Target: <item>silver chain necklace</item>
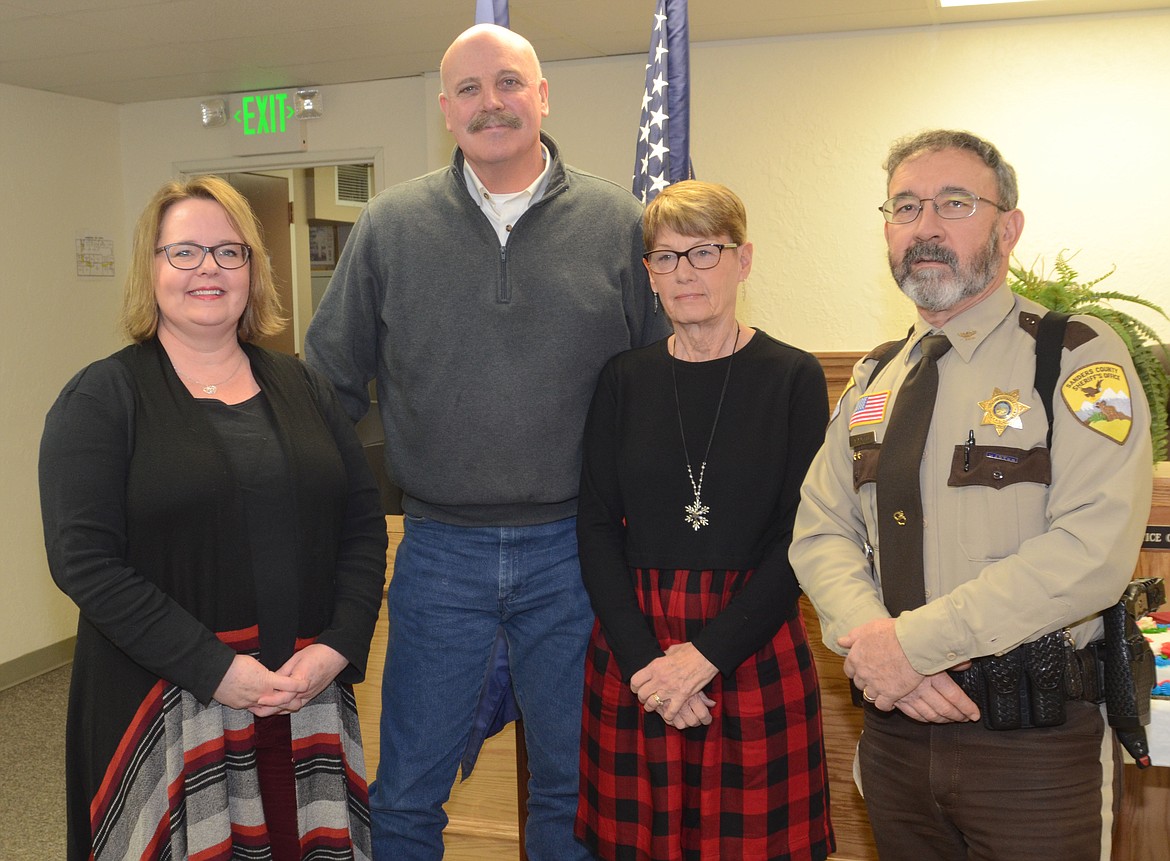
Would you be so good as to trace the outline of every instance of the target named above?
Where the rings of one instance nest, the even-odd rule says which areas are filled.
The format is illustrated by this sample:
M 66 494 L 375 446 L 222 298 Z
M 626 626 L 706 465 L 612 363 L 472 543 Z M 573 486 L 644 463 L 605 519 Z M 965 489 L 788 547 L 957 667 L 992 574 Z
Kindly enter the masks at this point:
M 242 367 L 247 357 L 246 354 L 242 354 L 235 368 L 229 376 L 220 382 L 213 384 L 205 384 L 185 374 L 172 362 L 172 366 L 178 376 L 200 387 L 203 392 L 209 395 L 215 395 L 219 386 L 225 385 L 233 379 Z
M 684 508 L 684 521 L 696 532 L 702 527 L 709 525 L 710 508 L 701 501 L 701 494 L 707 460 L 714 437 L 729 382 L 732 362 L 738 343 L 740 331 L 737 321 L 735 337 L 731 353 L 728 358 L 728 364 L 711 431 L 701 465 L 698 482 L 694 477 L 684 430 L 677 384 L 677 376 L 675 366 L 676 359 L 674 353 L 670 353 L 672 359 L 671 367 L 676 409 L 683 446 L 687 472 L 694 495 L 694 500 Z

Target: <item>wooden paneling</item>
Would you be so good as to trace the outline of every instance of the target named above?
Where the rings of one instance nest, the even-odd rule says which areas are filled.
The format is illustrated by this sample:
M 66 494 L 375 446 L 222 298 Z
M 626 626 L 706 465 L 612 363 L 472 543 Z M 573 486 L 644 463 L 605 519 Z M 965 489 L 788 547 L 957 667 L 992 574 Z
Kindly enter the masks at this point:
M 1141 770 L 1128 763 L 1123 769 L 1124 787 L 1114 837 L 1112 861 L 1170 861 L 1170 767 L 1157 767 Z
M 824 371 L 826 378 L 830 408 L 834 407 L 850 380 L 853 366 L 866 354 L 862 352 L 821 352 L 815 354 Z
M 1117 827 L 1114 834 L 1113 861 L 1170 861 L 1170 842 L 1168 838 L 1170 818 L 1170 767 L 1157 767 L 1141 770 L 1131 763 L 1123 766 L 1124 787 Z M 1155 476 L 1149 525 L 1170 525 L 1170 465 L 1161 463 L 1155 471 Z M 1142 550 L 1134 578 L 1157 577 L 1170 580 L 1170 550 Z
M 877 855 L 864 802 L 857 790 L 853 780 L 853 761 L 856 744 L 862 730 L 862 711 L 851 702 L 850 683 L 843 670 L 843 659 L 822 644 L 820 623 L 808 599 L 802 596 L 800 603 L 820 681 L 822 719 L 829 773 L 831 816 L 837 843 L 837 851 L 829 857 L 841 861 L 876 861 Z
M 856 744 L 862 730 L 862 711 L 852 704 L 849 681 L 843 670 L 843 659 L 822 644 L 820 623 L 807 598 L 801 597 L 801 606 L 819 676 L 822 708 L 822 717 L 829 771 L 831 815 L 837 842 L 837 852 L 830 857 L 842 861 L 876 861 L 877 855 L 864 802 L 853 781 L 853 761 Z M 853 366 L 864 356 L 863 352 L 824 352 L 816 354 L 825 373 L 831 410 L 849 383 Z

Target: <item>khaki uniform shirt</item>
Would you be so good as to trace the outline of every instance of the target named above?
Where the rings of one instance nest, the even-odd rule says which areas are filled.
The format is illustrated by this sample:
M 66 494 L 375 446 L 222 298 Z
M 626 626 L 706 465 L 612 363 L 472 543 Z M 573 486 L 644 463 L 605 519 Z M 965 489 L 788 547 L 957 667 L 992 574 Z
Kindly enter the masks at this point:
M 1149 509 L 1153 474 L 1148 405 L 1123 342 L 1100 320 L 1079 315 L 1069 321 L 1053 403 L 1053 438 L 1049 478 L 1045 445 L 1048 423 L 1042 401 L 1035 391 L 1035 325 L 1046 309 L 1011 292 L 1005 285 L 935 331 L 920 317 L 907 344 L 869 381 L 876 360 L 868 357 L 855 365 L 852 382 L 834 412 L 825 442 L 805 479 L 790 554 L 798 579 L 820 615 L 827 647 L 844 654 L 836 639 L 869 620 L 889 615 L 881 599 L 881 550 L 876 491 L 876 460 L 900 385 L 920 356 L 919 340 L 934 331 L 945 333 L 954 347 L 939 360 L 939 390 L 921 467 L 924 526 L 925 605 L 899 615 L 895 632 L 913 668 L 930 675 L 969 658 L 1003 652 L 1067 625 L 1081 646 L 1100 634 L 1099 611 L 1117 601 L 1133 573 Z M 975 446 L 966 445 L 973 430 Z

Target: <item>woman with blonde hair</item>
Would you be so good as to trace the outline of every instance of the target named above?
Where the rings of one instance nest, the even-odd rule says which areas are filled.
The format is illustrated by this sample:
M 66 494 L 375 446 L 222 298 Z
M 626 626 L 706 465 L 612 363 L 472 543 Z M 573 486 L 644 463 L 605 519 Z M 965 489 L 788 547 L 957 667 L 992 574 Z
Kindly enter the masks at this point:
M 264 350 L 252 342 L 283 325 L 259 224 L 242 195 L 218 177 L 167 183 L 137 221 L 121 320 L 132 345 L 83 369 L 67 384 L 48 414 L 41 446 L 40 475 L 43 520 L 51 576 L 80 608 L 67 726 L 66 778 L 69 859 L 300 857 L 316 851 L 358 859 L 370 856 L 364 763 L 351 686 L 363 676 L 384 582 L 386 534 L 378 493 L 355 433 L 326 380 L 293 357 Z
M 682 859 L 825 859 L 833 847 L 816 674 L 797 602 L 799 590 L 787 556 L 802 478 L 823 438 L 828 412 L 824 376 L 815 357 L 738 322 L 736 292 L 751 270 L 754 250 L 746 235 L 746 213 L 739 198 L 722 185 L 691 181 L 669 185 L 644 211 L 645 261 L 653 288 L 675 331 L 664 341 L 614 357 L 601 374 L 586 425 L 578 526 L 583 577 L 597 616 L 587 659 L 577 836 L 606 861 L 678 861 Z

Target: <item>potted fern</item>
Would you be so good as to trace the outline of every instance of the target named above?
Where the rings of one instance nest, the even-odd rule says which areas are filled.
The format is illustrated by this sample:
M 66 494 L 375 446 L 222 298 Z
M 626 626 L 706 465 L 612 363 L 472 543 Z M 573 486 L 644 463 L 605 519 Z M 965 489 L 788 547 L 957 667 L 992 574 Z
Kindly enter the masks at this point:
M 1073 268 L 1062 250 L 1057 256 L 1052 274 L 1046 272 L 1041 265 L 1027 270 L 1015 259 L 1009 271 L 1008 284 L 1013 291 L 1055 311 L 1095 316 L 1109 325 L 1125 342 L 1150 405 L 1154 462 L 1164 461 L 1167 455 L 1167 404 L 1170 397 L 1170 378 L 1159 356 L 1166 356 L 1166 347 L 1152 327 L 1108 303 L 1119 301 L 1140 305 L 1170 320 L 1161 307 L 1139 296 L 1120 292 L 1096 289 L 1098 285 L 1113 273 L 1115 269 L 1083 284 L 1079 283 L 1080 275 Z

